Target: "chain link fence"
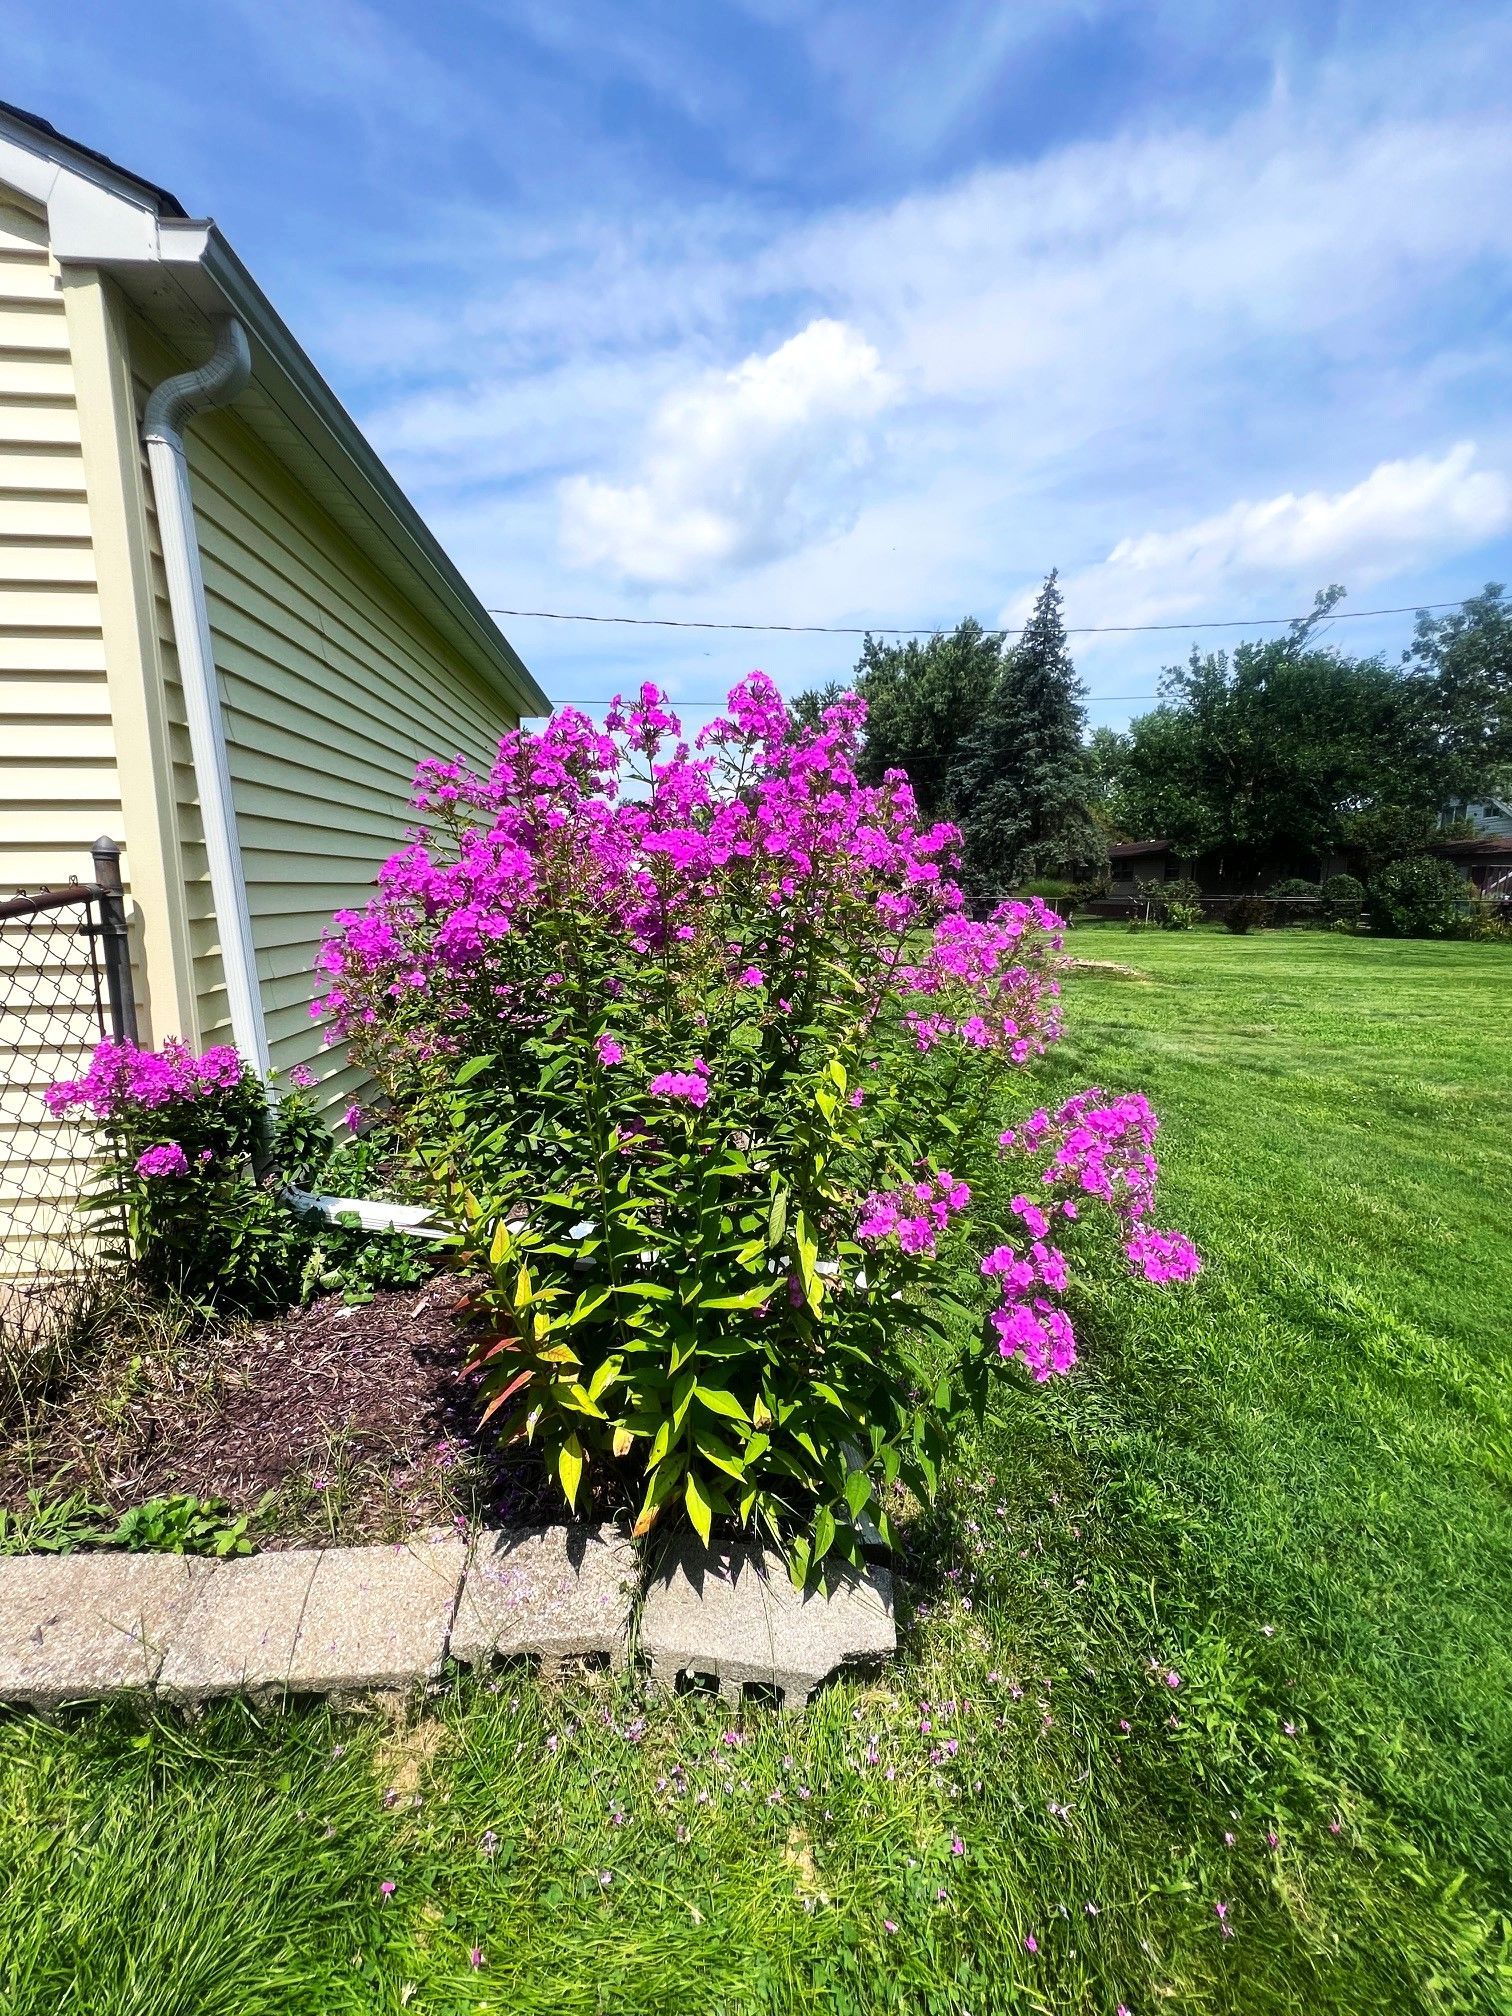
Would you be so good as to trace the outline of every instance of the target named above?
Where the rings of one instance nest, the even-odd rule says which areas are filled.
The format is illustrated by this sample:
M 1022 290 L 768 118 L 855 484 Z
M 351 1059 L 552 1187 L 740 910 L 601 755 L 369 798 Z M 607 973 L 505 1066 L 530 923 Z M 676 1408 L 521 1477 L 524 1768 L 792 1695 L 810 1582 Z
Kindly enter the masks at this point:
M 92 1135 L 71 1116 L 54 1116 L 43 1095 L 55 1080 L 82 1074 L 95 1043 L 105 1036 L 138 1039 L 118 846 L 104 839 L 93 850 L 94 879 L 0 899 L 0 1039 L 7 1061 L 0 1093 L 0 1333 L 14 1340 L 47 1328 L 62 1284 L 76 1280 L 95 1265 L 99 1233 L 76 1208 L 93 1150 Z

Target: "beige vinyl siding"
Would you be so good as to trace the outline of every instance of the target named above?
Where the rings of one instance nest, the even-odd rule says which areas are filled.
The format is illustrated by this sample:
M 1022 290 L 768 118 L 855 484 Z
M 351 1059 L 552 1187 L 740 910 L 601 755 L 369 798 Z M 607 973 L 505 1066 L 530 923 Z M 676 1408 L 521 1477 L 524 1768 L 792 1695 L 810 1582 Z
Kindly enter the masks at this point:
M 213 646 L 220 681 L 240 840 L 271 1052 L 277 1070 L 329 1058 L 310 1014 L 313 958 L 334 910 L 364 902 L 378 864 L 404 840 L 413 767 L 421 755 L 461 755 L 485 763 L 514 716 L 482 677 L 465 666 L 236 421 L 234 410 L 197 417 L 188 434 L 188 453 Z M 228 1036 L 220 963 L 161 570 L 158 585 L 202 1041 Z M 174 366 L 139 325 L 131 336 L 140 392 Z M 333 1099 L 357 1088 L 353 1074 L 342 1068 L 326 1081 Z
M 124 838 L 69 331 L 41 217 L 0 197 L 0 895 L 91 878 L 90 843 L 103 832 Z M 69 911 L 25 930 L 13 922 L 0 932 L 0 1057 L 0 1273 L 41 1265 L 84 1173 L 77 1134 L 52 1122 L 40 1100 L 43 1086 L 80 1068 L 96 1034 L 90 1011 L 61 1014 L 48 1003 L 88 1000 L 88 960 Z

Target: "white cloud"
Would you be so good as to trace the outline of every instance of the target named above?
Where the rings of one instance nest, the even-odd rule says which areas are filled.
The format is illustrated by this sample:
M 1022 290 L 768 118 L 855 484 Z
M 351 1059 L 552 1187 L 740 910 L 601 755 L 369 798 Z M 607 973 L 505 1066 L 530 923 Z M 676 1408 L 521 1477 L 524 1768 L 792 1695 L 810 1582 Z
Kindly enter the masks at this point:
M 689 585 L 734 565 L 752 565 L 844 528 L 858 509 L 856 478 L 871 449 L 870 424 L 897 391 L 874 348 L 854 328 L 833 319 L 816 319 L 767 355 L 753 355 L 733 369 L 664 395 L 650 420 L 639 477 L 619 483 L 581 475 L 560 485 L 562 545 L 570 564 L 583 568 L 607 567 L 630 581 Z
M 1269 588 L 1298 607 L 1310 606 L 1312 590 L 1336 578 L 1359 590 L 1404 568 L 1477 548 L 1512 528 L 1512 484 L 1500 470 L 1477 467 L 1475 443 L 1462 441 L 1440 457 L 1425 455 L 1380 463 L 1360 482 L 1342 491 L 1285 492 L 1265 500 L 1238 500 L 1223 511 L 1170 530 L 1154 530 L 1119 540 L 1102 563 L 1076 574 L 1065 584 L 1079 623 L 1155 621 L 1186 616 L 1224 601 L 1247 601 L 1256 590 Z M 1020 598 L 1002 620 L 1018 622 L 1025 604 Z

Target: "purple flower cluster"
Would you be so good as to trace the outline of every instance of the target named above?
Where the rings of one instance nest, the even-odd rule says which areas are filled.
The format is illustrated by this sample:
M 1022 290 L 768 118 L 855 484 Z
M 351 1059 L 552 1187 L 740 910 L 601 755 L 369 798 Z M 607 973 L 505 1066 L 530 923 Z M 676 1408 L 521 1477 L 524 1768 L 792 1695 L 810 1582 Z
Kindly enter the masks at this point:
M 646 1090 L 653 1096 L 687 1104 L 701 1110 L 706 1104 L 709 1096 L 708 1067 L 700 1057 L 689 1072 L 669 1071 L 653 1077 Z
M 132 1044 L 106 1039 L 96 1046 L 89 1068 L 80 1080 L 55 1082 L 43 1093 L 50 1112 L 60 1116 L 82 1108 L 99 1120 L 112 1120 L 128 1110 L 153 1110 L 176 1102 L 210 1099 L 241 1084 L 244 1067 L 234 1047 L 214 1046 L 198 1056 L 177 1039 L 170 1039 L 157 1051 L 143 1050 Z
M 1126 1244 L 1125 1251 L 1132 1266 L 1150 1282 L 1160 1284 L 1190 1279 L 1200 1270 L 1201 1261 L 1195 1245 L 1182 1234 L 1147 1228 L 1139 1230 Z
M 179 1177 L 189 1173 L 189 1161 L 182 1146 L 176 1142 L 168 1142 L 151 1146 L 138 1156 L 134 1165 L 136 1174 L 148 1177 Z
M 1157 1231 L 1143 1223 L 1153 1204 L 1159 1168 L 1152 1148 L 1159 1122 L 1144 1095 L 1132 1094 L 1110 1100 L 1097 1088 L 1089 1088 L 1066 1101 L 1053 1115 L 1042 1109 L 1000 1137 L 1001 1151 L 1022 1156 L 1038 1167 L 1042 1203 L 1021 1192 L 1011 1198 L 1009 1208 L 1030 1237 L 1026 1251 L 1000 1245 L 981 1262 L 981 1273 L 1000 1282 L 1004 1299 L 991 1318 L 1003 1357 L 1020 1356 L 1039 1381 L 1070 1369 L 1076 1359 L 1075 1336 L 1068 1316 L 1047 1297 L 1063 1293 L 1070 1279 L 1064 1254 L 1046 1242 L 1053 1220 L 1078 1221 L 1081 1202 L 1089 1198 L 1110 1208 L 1125 1229 L 1125 1252 L 1132 1266 L 1151 1282 L 1162 1284 L 1190 1279 L 1201 1267 L 1197 1249 L 1180 1233 Z
M 911 1256 L 934 1254 L 937 1237 L 947 1229 L 952 1216 L 965 1211 L 970 1201 L 970 1187 L 944 1169 L 931 1181 L 922 1180 L 898 1192 L 874 1193 L 867 1198 L 856 1228 L 857 1239 L 874 1245 L 894 1236 L 903 1252 Z
M 1060 951 L 1063 940 L 1063 921 L 1036 896 L 1029 902 L 1009 901 L 1001 904 L 981 923 L 955 913 L 940 920 L 926 958 L 919 964 L 900 964 L 895 971 L 902 988 L 929 1001 L 930 1007 L 910 1007 L 904 1019 L 920 1052 L 926 1052 L 952 1036 L 974 1050 L 993 1051 L 1018 1066 L 1029 1062 L 1060 1036 L 1059 981 L 1045 968 L 1048 957 Z
M 905 932 L 955 917 L 968 943 L 985 928 L 960 921 L 961 896 L 949 877 L 960 837 L 949 824 L 923 825 L 903 772 L 863 787 L 855 769 L 865 705 L 852 697 L 829 709 L 815 732 L 796 728 L 769 678 L 755 672 L 731 692 L 728 713 L 705 726 L 692 749 L 653 685 L 610 709 L 604 731 L 572 708 L 560 711 L 541 734 L 507 733 L 486 777 L 457 761 L 422 763 L 413 802 L 437 823 L 385 862 L 367 908 L 339 912 L 316 963 L 324 982 L 313 1012 L 332 1017 L 338 1034 L 358 1034 L 416 995 L 441 995 L 437 1014 L 535 918 L 572 908 L 643 955 L 677 944 L 691 966 L 712 954 L 733 983 L 752 989 L 772 979 L 771 959 L 796 954 L 800 928 L 845 910 L 862 913 L 873 938 L 897 948 Z M 728 921 L 736 893 L 741 916 L 770 919 L 767 950 L 729 939 Z M 1029 985 L 1021 978 L 1007 991 L 994 969 L 995 1042 Z M 992 952 L 973 955 L 982 970 L 1028 928 L 1026 921 L 992 926 Z M 628 752 L 645 759 L 635 789 L 621 788 Z M 500 992 L 502 1018 L 530 1014 L 531 1004 Z

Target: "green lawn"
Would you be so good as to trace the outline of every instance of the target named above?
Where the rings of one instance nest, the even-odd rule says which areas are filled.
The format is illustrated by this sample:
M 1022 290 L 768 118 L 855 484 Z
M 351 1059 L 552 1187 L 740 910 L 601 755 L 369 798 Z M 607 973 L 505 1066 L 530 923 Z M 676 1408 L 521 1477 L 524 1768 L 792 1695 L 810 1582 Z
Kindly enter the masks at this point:
M 113 1713 L 0 1725 L 0 2007 L 10 2016 L 320 2016 L 358 2010 L 573 2012 L 1006 2011 L 1402 2011 L 1512 2008 L 1512 1391 L 1512 956 L 1501 946 L 1391 944 L 1304 933 L 1145 935 L 1095 928 L 1076 933 L 1077 954 L 1123 968 L 1076 973 L 1052 1093 L 1088 1082 L 1147 1089 L 1166 1119 L 1164 1219 L 1196 1236 L 1210 1264 L 1190 1290 L 1107 1289 L 1081 1316 L 1085 1363 L 1072 1380 L 1034 1392 L 1008 1374 L 999 1411 L 911 1545 L 904 1657 L 885 1685 L 836 1687 L 799 1724 L 754 1711 L 742 1729 L 696 1698 L 650 1708 L 607 1681 L 546 1694 L 516 1678 L 458 1689 L 400 1727 L 312 1710 L 262 1719 L 235 1705 L 196 1722 Z

